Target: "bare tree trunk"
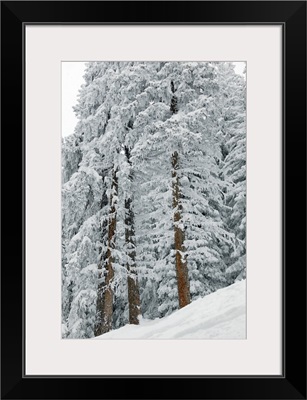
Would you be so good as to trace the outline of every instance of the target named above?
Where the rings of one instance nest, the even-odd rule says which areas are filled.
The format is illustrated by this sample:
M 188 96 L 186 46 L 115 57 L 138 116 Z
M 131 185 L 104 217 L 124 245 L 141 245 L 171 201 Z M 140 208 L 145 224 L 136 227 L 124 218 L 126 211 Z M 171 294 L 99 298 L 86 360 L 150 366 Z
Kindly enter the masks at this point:
M 127 254 L 129 257 L 129 261 L 126 266 L 128 273 L 127 281 L 128 287 L 129 318 L 129 323 L 137 325 L 139 324 L 139 317 L 141 313 L 140 308 L 140 299 L 138 283 L 136 266 L 135 257 L 136 257 L 134 232 L 134 214 L 132 208 L 132 198 L 125 199 L 125 238 L 127 250 Z M 128 163 L 130 164 L 130 150 L 125 146 L 125 151 Z M 132 179 L 132 175 L 130 173 L 130 179 Z
M 106 262 L 105 281 L 102 285 L 102 289 L 104 293 L 104 297 L 101 301 L 103 309 L 103 319 L 101 327 L 102 333 L 108 332 L 112 329 L 113 307 L 113 290 L 111 286 L 112 281 L 114 276 L 113 261 L 112 251 L 115 247 L 116 216 L 116 210 L 118 183 L 117 173 L 117 169 L 113 171 L 111 188 L 112 190 L 110 197 L 109 226 L 108 224 L 108 245 L 106 257 Z
M 182 254 L 184 251 L 184 233 L 181 227 L 180 228 L 181 216 L 180 191 L 178 173 L 177 175 L 178 163 L 178 154 L 176 150 L 172 156 L 172 175 L 173 197 L 174 219 L 174 228 L 175 256 L 175 260 L 177 280 L 179 304 L 179 308 L 183 307 L 190 303 L 190 292 L 188 274 L 187 263 L 184 256 Z

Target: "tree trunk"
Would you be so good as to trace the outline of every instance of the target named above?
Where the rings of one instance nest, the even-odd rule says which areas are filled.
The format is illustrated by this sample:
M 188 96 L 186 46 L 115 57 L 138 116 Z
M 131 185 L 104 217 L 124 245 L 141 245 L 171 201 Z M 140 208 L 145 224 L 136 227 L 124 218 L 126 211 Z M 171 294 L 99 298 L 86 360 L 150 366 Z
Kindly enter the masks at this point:
M 105 290 L 106 286 L 105 281 L 104 281 L 98 283 L 97 293 L 96 310 L 96 320 L 94 334 L 96 336 L 98 336 L 106 332 L 104 329 L 104 314 L 105 294 Z M 102 267 L 103 262 L 102 260 L 99 266 L 98 264 L 98 279 L 101 281 L 103 276 L 103 265 Z
M 177 172 L 178 166 L 178 153 L 179 152 L 175 151 L 172 156 L 172 178 L 173 198 L 174 220 L 174 229 L 175 255 L 175 260 L 177 280 L 179 304 L 179 308 L 183 307 L 190 303 L 190 292 L 188 274 L 187 263 L 184 256 L 182 254 L 184 251 L 184 233 L 180 225 L 181 219 L 181 212 L 182 208 L 180 202 L 180 193 L 179 180 Z
M 97 290 L 96 313 L 96 318 L 94 331 L 94 335 L 98 336 L 106 332 L 104 326 L 104 315 L 105 301 L 106 279 L 106 271 L 104 266 L 107 260 L 107 254 L 101 254 L 100 262 L 98 265 L 98 285 Z M 102 225 L 102 229 L 101 236 L 103 245 L 110 239 L 108 238 L 106 239 L 108 227 L 107 221 L 105 220 Z M 105 133 L 108 123 L 110 119 L 111 115 L 109 110 L 107 114 L 107 117 L 102 129 L 102 131 L 98 131 L 100 135 Z M 106 193 L 104 191 L 101 201 L 100 207 L 103 208 L 107 205 L 108 201 Z M 101 175 L 103 179 L 105 176 L 105 171 L 101 170 Z M 112 200 L 110 198 L 110 209 L 111 211 Z
M 96 314 L 95 328 L 94 333 L 96 337 L 104 333 L 104 310 L 105 290 L 106 286 L 104 276 L 105 268 L 104 266 L 106 262 L 106 254 L 101 254 L 100 262 L 98 265 L 98 286 L 97 291 Z M 102 241 L 106 244 L 107 238 L 106 240 L 107 232 L 107 221 L 105 220 L 102 225 Z M 106 205 L 104 197 L 101 203 L 101 207 Z M 106 200 L 107 202 L 107 196 L 105 195 Z
M 129 255 L 129 260 L 126 265 L 128 275 L 127 279 L 128 289 L 129 318 L 129 323 L 137 325 L 139 324 L 140 308 L 140 300 L 138 283 L 136 265 L 135 260 L 136 254 L 135 250 L 134 225 L 134 214 L 132 208 L 132 198 L 125 199 L 125 237 L 127 252 L 128 257 Z M 128 163 L 130 164 L 130 150 L 125 146 L 125 151 Z M 130 173 L 130 178 L 132 181 L 132 176 Z
M 138 284 L 136 267 L 135 258 L 136 254 L 135 250 L 134 233 L 134 215 L 132 209 L 132 200 L 128 198 L 125 202 L 126 213 L 125 222 L 126 227 L 125 232 L 125 237 L 127 249 L 127 255 L 129 256 L 129 260 L 126 265 L 128 273 L 127 284 L 128 282 L 128 292 L 129 314 L 129 323 L 137 325 L 139 324 L 140 306 L 140 300 Z
M 174 226 L 175 261 L 178 291 L 179 307 L 180 309 L 190 303 L 190 289 L 189 284 L 187 263 L 186 260 L 182 254 L 185 251 L 184 246 L 184 233 L 180 225 L 182 219 L 181 215 L 182 207 L 180 201 L 180 186 L 177 172 L 178 168 L 178 160 L 179 158 L 177 150 L 172 154 L 172 184 L 173 194 Z M 176 90 L 173 81 L 171 81 L 171 90 L 173 94 L 171 101 L 170 111 L 173 115 L 178 112 L 178 100 L 175 94 Z
M 110 197 L 109 226 L 108 224 L 108 244 L 106 258 L 106 262 L 105 281 L 103 287 L 104 295 L 104 299 L 102 300 L 103 308 L 103 322 L 101 326 L 102 333 L 108 332 L 112 329 L 113 307 L 113 290 L 111 286 L 114 275 L 112 250 L 115 248 L 116 214 L 117 194 L 118 186 L 117 169 L 113 171 L 111 189 L 112 189 Z

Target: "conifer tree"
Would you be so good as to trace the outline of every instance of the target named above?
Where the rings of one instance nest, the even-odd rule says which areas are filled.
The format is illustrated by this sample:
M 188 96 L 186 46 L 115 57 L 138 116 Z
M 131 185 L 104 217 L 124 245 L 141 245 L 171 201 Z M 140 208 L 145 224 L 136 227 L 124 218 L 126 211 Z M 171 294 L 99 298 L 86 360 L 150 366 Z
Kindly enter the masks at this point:
M 134 226 L 134 213 L 132 207 L 133 202 L 133 198 L 131 190 L 129 196 L 125 200 L 125 239 L 127 259 L 126 268 L 127 266 L 127 279 L 128 293 L 129 315 L 129 324 L 139 324 L 140 308 L 140 301 L 136 263 L 135 237 Z M 126 159 L 128 166 L 128 180 L 131 182 L 133 178 L 131 170 L 131 153 L 129 148 L 125 145 L 125 153 Z
M 220 129 L 223 139 L 221 145 L 222 153 L 221 173 L 222 171 L 225 211 L 225 221 L 228 231 L 233 232 L 235 239 L 233 245 L 228 247 L 228 251 L 225 256 L 227 264 L 226 275 L 232 284 L 233 280 L 245 278 L 246 260 L 245 256 L 246 250 L 246 246 L 245 242 L 246 238 L 246 82 L 243 77 L 235 74 L 234 68 L 231 63 L 224 63 L 219 66 L 219 78 L 221 89 L 220 101 L 218 109 L 221 115 L 220 122 Z
M 179 178 L 177 172 L 179 165 L 179 156 L 177 150 L 175 150 L 171 157 L 172 167 L 172 180 L 174 219 L 174 236 L 175 258 L 176 272 L 178 292 L 179 309 L 190 303 L 190 295 L 187 263 L 184 254 L 185 249 L 184 246 L 184 234 L 182 226 L 182 219 L 181 215 L 182 211 L 181 194 Z M 172 114 L 176 114 L 178 111 L 178 101 L 175 93 L 174 82 L 171 80 L 171 90 L 172 94 L 170 110 Z
M 104 333 L 112 329 L 113 305 L 113 294 L 112 283 L 114 276 L 114 270 L 113 266 L 114 258 L 112 251 L 115 247 L 116 218 L 117 220 L 116 212 L 118 181 L 117 175 L 118 171 L 119 170 L 113 168 L 111 189 L 109 206 L 110 208 L 109 214 L 108 233 L 108 242 L 106 266 L 105 292 L 103 321 Z
M 87 64 L 75 111 L 79 120 L 74 133 L 63 141 L 62 154 L 62 248 L 62 298 L 63 336 L 72 338 L 96 336 L 129 323 L 138 325 L 141 313 L 146 318 L 162 317 L 198 298 L 244 277 L 245 269 L 245 151 L 245 80 L 235 74 L 231 64 L 203 62 L 95 62 Z
M 223 276 L 225 268 L 218 242 L 227 242 L 232 240 L 226 231 L 219 211 L 221 198 L 218 194 L 220 189 L 216 156 L 219 152 L 219 146 L 216 138 L 217 126 L 213 102 L 218 98 L 218 87 L 216 76 L 216 65 L 209 63 L 164 63 L 156 76 L 156 81 L 150 83 L 155 89 L 156 97 L 147 109 L 143 111 L 141 120 L 137 117 L 136 121 L 144 130 L 144 136 L 135 150 L 141 160 L 142 174 L 146 176 L 143 186 L 142 207 L 139 211 L 142 225 L 139 229 L 142 254 L 140 255 L 145 269 L 149 270 L 149 264 L 154 265 L 151 275 L 155 278 L 146 280 L 146 287 L 142 292 L 142 298 L 157 285 L 158 303 L 158 312 L 162 317 L 177 308 L 179 304 L 175 263 L 174 235 L 171 222 L 173 218 L 173 186 L 169 179 L 174 171 L 169 160 L 174 160 L 173 154 L 180 154 L 180 163 L 176 170 L 180 186 L 179 204 L 182 208 L 179 226 L 184 238 L 184 251 L 181 255 L 186 256 L 189 264 L 189 280 L 191 293 L 193 297 L 212 291 L 227 284 Z M 142 209 L 146 210 L 142 217 Z M 194 200 L 201 201 L 199 205 Z M 176 87 L 175 97 L 173 91 Z

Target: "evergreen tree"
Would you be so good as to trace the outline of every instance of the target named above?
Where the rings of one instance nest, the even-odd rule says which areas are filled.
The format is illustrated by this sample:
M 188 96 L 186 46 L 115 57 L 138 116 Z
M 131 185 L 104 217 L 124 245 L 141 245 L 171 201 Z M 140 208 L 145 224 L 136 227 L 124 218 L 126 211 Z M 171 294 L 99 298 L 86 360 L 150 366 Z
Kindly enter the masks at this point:
M 232 284 L 233 280 L 245 278 L 246 262 L 246 170 L 246 82 L 243 77 L 235 74 L 233 65 L 230 63 L 224 63 L 219 66 L 219 75 L 221 90 L 219 109 L 221 115 L 220 122 L 220 129 L 223 139 L 221 145 L 223 157 L 221 165 L 224 188 L 225 219 L 228 231 L 233 232 L 235 239 L 234 244 L 228 248 L 228 253 L 225 257 L 227 264 L 226 274 Z
M 203 62 L 95 62 L 87 64 L 75 111 L 79 120 L 74 133 L 63 141 L 62 154 L 62 303 L 63 337 L 92 337 L 129 323 L 138 325 L 141 313 L 145 318 L 162 317 L 198 298 L 244 277 L 245 269 L 245 184 L 246 178 L 245 165 L 245 80 L 235 73 L 232 64 Z
M 176 277 L 176 253 L 179 260 L 187 258 L 189 282 L 193 298 L 226 285 L 224 276 L 225 268 L 219 243 L 232 241 L 232 237 L 225 229 L 219 210 L 221 206 L 220 186 L 216 156 L 219 152 L 219 145 L 216 138 L 217 124 L 213 103 L 218 96 L 216 65 L 208 63 L 165 63 L 157 75 L 155 85 L 158 89 L 158 98 L 142 114 L 140 123 L 144 130 L 143 140 L 139 142 L 134 155 L 139 158 L 138 163 L 143 163 L 142 172 L 144 179 L 143 188 L 148 192 L 141 197 L 142 203 L 139 213 L 142 217 L 142 208 L 145 209 L 140 225 L 142 260 L 146 269 L 150 263 L 155 264 L 152 268 L 158 287 L 159 312 L 162 316 L 179 307 L 179 301 L 175 286 L 178 281 Z M 178 207 L 175 211 L 181 248 L 175 248 L 173 229 L 171 222 L 173 219 L 174 193 L 177 193 Z M 145 239 L 148 256 L 144 253 Z M 148 287 L 151 291 L 154 286 L 151 282 Z M 156 259 L 152 260 L 152 255 L 156 255 Z M 180 154 L 180 165 L 177 163 Z

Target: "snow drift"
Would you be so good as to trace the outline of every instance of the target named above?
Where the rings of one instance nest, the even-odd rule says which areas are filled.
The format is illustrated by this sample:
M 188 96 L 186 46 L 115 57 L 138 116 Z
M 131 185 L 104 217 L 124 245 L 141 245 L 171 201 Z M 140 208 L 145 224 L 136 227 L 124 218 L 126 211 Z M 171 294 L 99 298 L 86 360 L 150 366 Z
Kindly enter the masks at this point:
M 246 281 L 243 280 L 197 300 L 185 307 L 164 318 L 152 320 L 141 319 L 139 326 L 129 324 L 123 327 L 94 338 L 94 340 L 113 339 L 226 339 L 246 339 Z

